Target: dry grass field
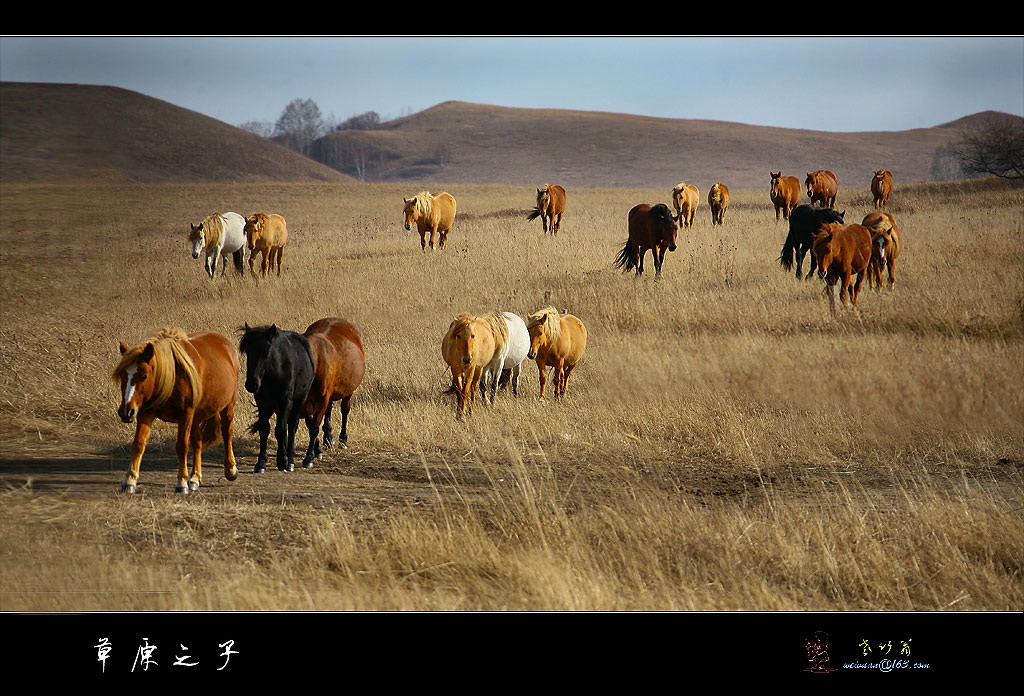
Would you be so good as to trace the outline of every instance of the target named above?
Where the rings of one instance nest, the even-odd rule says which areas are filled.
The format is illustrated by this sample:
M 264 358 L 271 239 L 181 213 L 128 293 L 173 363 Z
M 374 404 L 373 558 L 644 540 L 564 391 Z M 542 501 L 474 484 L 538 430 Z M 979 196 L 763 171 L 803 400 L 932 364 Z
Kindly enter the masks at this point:
M 626 213 L 635 202 L 669 202 L 669 190 L 569 189 L 567 212 L 557 239 L 526 220 L 534 187 L 452 186 L 459 210 L 447 251 L 423 254 L 416 234 L 400 228 L 401 198 L 419 189 L 395 184 L 3 185 L 0 230 L 0 610 L 1024 610 L 1024 212 L 1022 187 L 986 182 L 897 188 L 890 208 L 905 233 L 895 292 L 863 291 L 859 309 L 831 317 L 820 280 L 798 281 L 776 262 L 787 230 L 771 209 L 766 190 L 735 191 L 723 228 L 712 228 L 703 188 L 695 229 L 682 233 L 660 280 L 621 274 L 612 264 L 626 237 Z M 237 342 L 239 325 L 269 323 L 299 331 L 323 316 L 342 316 L 362 327 L 368 373 L 353 402 L 348 449 L 330 450 L 315 469 L 254 475 L 257 440 L 244 432 L 256 413 L 240 379 L 235 444 L 241 475 L 228 483 L 218 466 L 222 445 L 206 450 L 203 487 L 194 495 L 175 496 L 174 425 L 158 424 L 143 461 L 138 495 L 118 495 L 133 430 L 114 415 L 120 397 L 110 377 L 120 340 L 137 345 L 163 326 L 220 331 Z M 507 392 L 458 423 L 440 352 L 440 340 L 455 313 L 502 309 L 528 315 L 548 299 L 583 319 L 591 336 L 566 400 L 539 402 L 536 365 L 527 363 L 519 400 Z M 185 244 L 190 224 L 213 212 L 262 210 L 284 214 L 291 230 L 281 278 L 207 277 Z M 866 175 L 863 189 L 841 188 L 839 206 L 857 223 L 871 208 Z

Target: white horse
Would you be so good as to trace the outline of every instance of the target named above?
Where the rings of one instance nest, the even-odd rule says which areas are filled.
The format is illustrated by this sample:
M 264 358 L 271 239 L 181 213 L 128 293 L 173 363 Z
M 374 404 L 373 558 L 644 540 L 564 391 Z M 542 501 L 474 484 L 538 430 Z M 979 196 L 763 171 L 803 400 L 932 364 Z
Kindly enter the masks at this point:
M 231 254 L 237 271 L 242 274 L 246 239 L 244 229 L 245 219 L 242 215 L 232 212 L 208 216 L 198 225 L 191 225 L 189 240 L 192 246 L 192 258 L 198 258 L 201 252 L 205 250 L 205 268 L 210 277 L 214 279 L 218 258 L 225 257 L 222 263 L 222 276 L 226 269 L 226 257 Z
M 499 316 L 503 319 L 507 330 L 502 341 L 498 342 L 496 334 L 496 347 L 494 357 L 485 371 L 485 376 L 489 377 L 486 384 L 482 380 L 481 385 L 482 395 L 486 398 L 486 390 L 490 390 L 490 401 L 493 406 L 498 385 L 504 371 L 510 371 L 509 381 L 511 382 L 514 397 L 518 397 L 518 387 L 521 370 L 530 348 L 531 341 L 525 321 L 519 316 L 510 312 L 503 312 Z

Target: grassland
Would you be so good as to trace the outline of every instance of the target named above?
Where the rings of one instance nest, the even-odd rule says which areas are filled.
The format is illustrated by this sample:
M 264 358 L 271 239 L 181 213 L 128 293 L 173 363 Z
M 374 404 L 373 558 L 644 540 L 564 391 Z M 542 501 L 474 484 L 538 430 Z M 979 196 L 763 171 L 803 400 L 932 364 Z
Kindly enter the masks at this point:
M 475 609 L 572 610 L 1024 610 L 1024 389 L 1024 193 L 1020 187 L 989 182 L 897 189 L 891 210 L 905 233 L 895 292 L 863 292 L 859 309 L 832 318 L 819 280 L 797 281 L 776 262 L 785 234 L 762 191 L 736 191 L 724 227 L 712 229 L 705 200 L 659 279 L 624 276 L 611 265 L 625 238 L 625 214 L 634 203 L 668 201 L 669 181 L 664 190 L 570 189 L 563 231 L 554 239 L 525 219 L 533 187 L 451 186 L 460 209 L 447 251 L 421 254 L 418 237 L 400 227 L 401 198 L 417 189 L 391 184 L 101 185 L 3 185 L 0 230 L 0 475 L 0 610 L 38 611 L 146 609 L 221 610 Z M 116 420 L 117 390 L 109 378 L 119 342 L 140 343 L 163 325 L 235 334 L 244 321 L 300 330 L 323 315 L 348 317 L 364 331 L 369 372 L 353 403 L 349 450 L 332 450 L 313 471 L 251 475 L 257 443 L 242 431 L 256 414 L 240 383 L 235 447 L 242 474 L 231 484 L 218 475 L 219 444 L 209 451 L 199 494 L 174 496 L 173 425 L 158 426 L 143 462 L 139 495 L 118 496 L 133 430 Z M 438 348 L 453 314 L 499 309 L 528 314 L 548 301 L 581 317 L 590 331 L 589 347 L 565 401 L 537 402 L 536 368 L 528 363 L 519 400 L 506 393 L 462 424 L 456 421 Z M 207 277 L 186 248 L 187 225 L 214 211 L 283 213 L 292 232 L 281 278 Z M 871 209 L 868 189 L 841 191 L 840 207 L 856 222 Z

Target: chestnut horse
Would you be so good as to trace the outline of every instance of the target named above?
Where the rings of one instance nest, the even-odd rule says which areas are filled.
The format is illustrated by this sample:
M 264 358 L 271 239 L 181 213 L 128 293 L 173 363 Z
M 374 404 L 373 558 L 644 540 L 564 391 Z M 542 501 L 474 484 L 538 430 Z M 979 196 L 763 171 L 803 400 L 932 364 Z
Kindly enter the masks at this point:
M 458 400 L 456 414 L 457 419 L 461 420 L 471 413 L 481 381 L 486 385 L 491 375 L 485 373 L 494 358 L 495 344 L 493 330 L 485 318 L 473 316 L 467 313 L 461 313 L 453 319 L 442 341 L 442 356 L 450 369 Z
M 285 220 L 281 215 L 258 212 L 247 217 L 244 229 L 246 234 L 247 245 L 250 250 L 249 267 L 252 274 L 256 275 L 252 265 L 257 253 L 262 253 L 262 276 L 266 277 L 276 258 L 277 275 L 281 276 L 281 261 L 283 254 L 283 250 L 288 240 L 288 233 Z
M 680 227 L 692 228 L 694 221 L 696 212 L 699 202 L 699 191 L 697 187 L 691 184 L 681 182 L 672 189 L 672 195 L 673 205 L 676 211 L 676 220 Z
M 118 415 L 125 424 L 137 420 L 130 465 L 120 492 L 135 493 L 141 461 L 154 419 L 178 424 L 176 450 L 178 461 L 178 480 L 174 492 L 186 494 L 199 488 L 202 478 L 201 456 L 203 447 L 215 443 L 219 435 L 224 440 L 224 476 L 230 481 L 236 480 L 237 472 L 232 446 L 232 433 L 239 367 L 238 355 L 229 340 L 218 333 L 206 332 L 187 335 L 179 329 L 163 329 L 145 343 L 131 348 L 120 341 L 121 358 L 111 375 L 119 383 L 122 395 Z M 190 447 L 193 455 L 192 477 L 187 475 L 187 459 Z
M 443 250 L 446 244 L 447 237 L 450 232 L 456 213 L 456 201 L 448 192 L 440 192 L 433 195 L 426 191 L 422 191 L 411 198 L 404 198 L 404 230 L 411 230 L 411 224 L 416 223 L 421 239 L 421 248 L 425 252 L 427 243 L 427 233 L 429 232 L 430 248 L 434 250 L 435 235 L 439 235 L 438 248 Z
M 728 207 L 730 198 L 729 189 L 724 183 L 719 182 L 714 184 L 709 192 L 708 202 L 711 209 L 712 219 L 712 225 L 722 225 L 724 220 L 724 216 Z
M 546 380 L 546 367 L 554 368 L 554 389 L 556 398 L 565 397 L 570 377 L 584 353 L 587 341 L 587 330 L 581 320 L 570 314 L 561 315 L 554 307 L 549 306 L 537 311 L 528 318 L 527 325 L 530 338 L 530 351 L 526 357 L 536 360 L 539 372 L 540 390 L 539 400 L 543 402 Z
M 537 189 L 536 206 L 528 216 L 527 220 L 532 220 L 538 217 L 542 219 L 543 230 L 545 234 L 550 230 L 553 235 L 557 235 L 560 228 L 560 222 L 566 206 L 566 196 L 565 189 L 559 185 L 546 184 L 543 188 Z
M 883 169 L 879 169 L 874 174 L 871 183 L 871 191 L 873 196 L 874 208 L 879 209 L 885 207 L 893 190 L 893 178 L 890 171 Z
M 676 220 L 666 204 L 658 204 L 653 207 L 647 204 L 637 204 L 628 213 L 628 238 L 622 250 L 617 256 L 616 265 L 624 271 L 635 270 L 637 276 L 642 275 L 644 257 L 648 248 L 652 251 L 656 272 L 656 277 L 660 275 L 666 250 L 671 251 L 676 250 L 677 230 Z
M 347 447 L 347 423 L 352 395 L 361 383 L 365 373 L 365 355 L 361 335 L 357 327 L 344 319 L 328 317 L 311 324 L 304 333 L 309 342 L 313 358 L 314 374 L 305 405 L 304 414 L 310 439 L 308 449 L 303 461 L 303 468 L 313 467 L 313 461 L 323 455 L 319 441 L 319 434 L 322 423 L 324 448 L 333 447 L 331 416 L 334 402 L 338 400 L 342 416 L 341 430 L 339 440 L 341 447 Z
M 895 263 L 902 250 L 902 239 L 900 230 L 891 214 L 877 211 L 867 214 L 861 224 L 870 231 L 872 244 L 870 269 L 868 275 L 869 286 L 874 286 L 877 291 L 881 288 L 882 278 L 882 270 L 888 266 L 888 277 L 890 290 L 894 288 L 894 269 Z
M 805 181 L 806 190 L 812 205 L 820 203 L 822 207 L 834 209 L 838 190 L 837 178 L 834 173 L 828 170 L 817 170 L 807 174 Z
M 833 316 L 838 315 L 840 308 L 836 301 L 837 287 L 839 291 L 839 298 L 844 304 L 847 297 L 851 298 L 852 304 L 855 308 L 862 282 L 867 272 L 871 256 L 871 235 L 863 225 L 854 224 L 826 223 L 814 237 L 813 252 L 819 264 L 819 275 L 825 279 L 827 291 Z M 852 280 L 853 273 L 857 275 L 856 284 Z
M 800 184 L 798 178 L 791 176 L 783 176 L 779 173 L 770 172 L 771 176 L 770 189 L 770 197 L 775 207 L 776 217 L 778 222 L 781 212 L 783 219 L 789 220 L 791 211 L 799 203 L 800 195 Z
M 789 231 L 779 258 L 782 267 L 787 271 L 792 270 L 795 261 L 797 280 L 802 277 L 802 265 L 805 255 L 811 250 L 815 235 L 824 223 L 843 223 L 845 213 L 804 204 L 792 209 L 789 220 Z M 810 266 L 806 277 L 810 279 L 814 274 L 817 262 L 812 252 L 810 258 Z

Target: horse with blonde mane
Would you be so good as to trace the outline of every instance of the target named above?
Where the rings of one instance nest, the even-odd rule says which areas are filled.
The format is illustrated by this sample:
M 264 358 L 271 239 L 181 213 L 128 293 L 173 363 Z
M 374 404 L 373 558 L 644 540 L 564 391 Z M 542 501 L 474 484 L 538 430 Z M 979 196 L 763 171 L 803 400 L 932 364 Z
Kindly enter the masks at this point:
M 279 214 L 267 214 L 261 211 L 250 215 L 245 222 L 244 229 L 246 236 L 247 245 L 251 252 L 248 265 L 253 276 L 257 276 L 252 266 L 257 253 L 262 253 L 262 276 L 266 277 L 276 258 L 277 275 L 281 276 L 281 262 L 284 248 L 288 240 L 288 232 L 285 219 Z
M 205 250 L 205 269 L 210 277 L 214 279 L 218 259 L 225 259 L 221 262 L 222 274 L 226 271 L 228 254 L 233 257 L 234 264 L 239 274 L 244 273 L 244 254 L 246 239 L 244 228 L 246 219 L 238 213 L 228 212 L 207 217 L 198 225 L 190 224 L 190 232 L 188 238 L 192 248 L 192 256 L 195 260 Z
M 894 272 L 895 263 L 902 250 L 902 238 L 900 230 L 891 214 L 884 212 L 875 211 L 866 215 L 861 224 L 871 233 L 871 257 L 868 275 L 869 287 L 874 286 L 876 291 L 881 290 L 882 280 L 882 270 L 888 267 L 888 277 L 890 290 L 894 288 Z
M 179 329 L 163 329 L 146 342 L 131 348 L 120 341 L 121 357 L 111 376 L 119 383 L 122 396 L 117 412 L 123 423 L 137 422 L 129 469 L 120 491 L 134 494 L 138 482 L 140 463 L 150 434 L 153 421 L 157 419 L 178 424 L 176 448 L 179 468 L 175 492 L 186 494 L 199 488 L 202 478 L 201 455 L 204 447 L 216 442 L 219 435 L 224 441 L 224 467 L 226 480 L 234 481 L 238 473 L 232 447 L 232 433 L 239 367 L 239 358 L 232 344 L 223 336 L 212 331 L 187 335 Z M 188 477 L 187 460 L 190 448 L 193 455 L 192 476 Z
M 491 369 L 495 351 L 495 340 L 492 326 L 485 318 L 473 316 L 467 313 L 461 313 L 453 319 L 442 341 L 442 357 L 451 369 L 452 383 L 457 395 L 457 402 L 456 418 L 461 420 L 472 413 L 477 391 L 480 387 L 482 381 L 486 384 L 485 371 Z
M 426 191 L 422 191 L 411 198 L 403 198 L 404 204 L 404 229 L 410 231 L 413 223 L 416 223 L 421 239 L 421 248 L 425 252 L 427 244 L 427 235 L 429 231 L 430 249 L 434 250 L 435 236 L 439 235 L 438 248 L 443 250 L 446 244 L 447 237 L 450 232 L 456 213 L 456 201 L 448 192 L 440 192 L 433 195 Z
M 672 189 L 672 197 L 673 203 L 676 213 L 676 219 L 680 227 L 692 228 L 694 221 L 697 208 L 699 204 L 699 189 L 694 185 L 681 182 Z
M 522 366 L 530 350 L 530 336 L 525 322 L 519 315 L 509 312 L 502 312 L 503 316 L 507 325 L 508 333 L 507 351 L 504 355 L 503 361 L 498 376 L 498 386 L 505 388 L 510 382 L 514 398 L 518 398 L 518 389 Z M 491 400 L 493 404 L 494 393 L 492 392 Z
M 570 377 L 584 353 L 587 340 L 587 331 L 581 320 L 570 314 L 561 315 L 555 307 L 548 306 L 532 314 L 526 322 L 530 338 L 530 350 L 526 357 L 536 360 L 539 372 L 540 392 L 539 400 L 544 401 L 547 367 L 554 368 L 554 389 L 556 398 L 565 397 Z
M 537 190 L 536 206 L 528 216 L 527 220 L 533 220 L 540 216 L 542 220 L 543 233 L 548 234 L 549 228 L 552 235 L 557 235 L 560 228 L 560 222 L 566 206 L 566 193 L 564 188 L 559 185 L 546 184 L 545 186 Z
M 730 199 L 729 189 L 724 183 L 718 182 L 713 185 L 709 191 L 708 202 L 711 209 L 712 219 L 712 225 L 722 225 L 724 222 L 724 216 L 728 207 Z

